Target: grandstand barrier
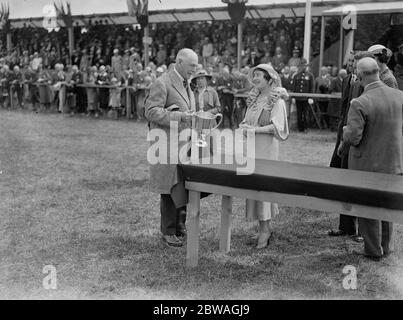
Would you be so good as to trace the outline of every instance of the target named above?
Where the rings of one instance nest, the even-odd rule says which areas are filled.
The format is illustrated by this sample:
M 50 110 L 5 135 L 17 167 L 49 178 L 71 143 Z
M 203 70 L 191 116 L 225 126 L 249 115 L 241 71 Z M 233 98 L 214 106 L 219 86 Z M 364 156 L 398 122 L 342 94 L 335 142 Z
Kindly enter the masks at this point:
M 278 203 L 287 206 L 298 207 L 353 216 L 362 217 L 403 224 L 403 176 L 341 169 L 320 167 L 276 161 L 260 160 L 255 160 L 255 171 L 249 175 L 237 175 L 237 164 L 212 165 L 186 164 L 177 165 L 180 175 L 184 180 L 185 188 L 189 192 L 188 213 L 188 232 L 186 262 L 187 267 L 194 267 L 198 266 L 200 222 L 200 199 L 201 193 L 217 194 L 222 196 L 222 203 L 219 250 L 225 254 L 230 251 L 231 243 L 232 197 Z

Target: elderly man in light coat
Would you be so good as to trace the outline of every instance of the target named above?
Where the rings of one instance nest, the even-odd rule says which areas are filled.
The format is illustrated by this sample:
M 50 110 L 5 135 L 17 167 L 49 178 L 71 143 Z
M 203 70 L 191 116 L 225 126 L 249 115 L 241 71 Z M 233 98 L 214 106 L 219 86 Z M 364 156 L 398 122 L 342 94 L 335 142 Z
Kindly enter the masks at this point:
M 380 81 L 379 68 L 376 61 L 371 58 L 364 58 L 357 63 L 357 72 L 365 91 L 361 96 L 352 100 L 347 119 L 347 124 L 344 128 L 343 141 L 339 148 L 339 155 L 345 151 L 346 147 L 350 148 L 348 163 L 351 170 L 356 170 L 399 175 L 403 175 L 403 140 L 402 136 L 403 124 L 402 114 L 403 106 L 403 92 L 389 87 Z M 363 218 L 358 218 L 359 229 L 364 239 L 364 253 L 367 258 L 377 261 L 390 254 L 393 224 L 389 222 Z
M 167 139 L 166 148 L 158 151 L 164 153 L 168 164 L 158 163 L 150 166 L 150 190 L 161 195 L 160 205 L 161 215 L 161 229 L 163 241 L 168 245 L 174 247 L 179 247 L 183 246 L 183 240 L 186 235 L 186 230 L 185 226 L 186 218 L 186 208 L 184 203 L 178 203 L 172 195 L 172 188 L 178 183 L 177 174 L 177 168 L 178 160 L 169 159 L 172 152 L 178 154 L 182 146 L 170 141 L 170 131 L 176 127 L 180 130 L 191 127 L 192 113 L 195 108 L 195 102 L 193 93 L 190 88 L 190 80 L 196 70 L 198 62 L 198 57 L 196 53 L 189 49 L 182 49 L 177 55 L 175 67 L 170 71 L 159 78 L 152 84 L 149 94 L 145 102 L 145 115 L 149 123 L 150 133 L 154 130 L 157 134 L 157 129 L 164 134 Z M 173 137 L 172 141 L 178 141 L 179 137 Z

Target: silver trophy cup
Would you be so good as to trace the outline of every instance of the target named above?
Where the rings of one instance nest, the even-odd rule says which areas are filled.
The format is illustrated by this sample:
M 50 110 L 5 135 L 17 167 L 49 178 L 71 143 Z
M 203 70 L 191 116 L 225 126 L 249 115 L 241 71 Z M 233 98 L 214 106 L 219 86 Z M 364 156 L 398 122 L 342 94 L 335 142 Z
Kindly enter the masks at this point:
M 215 130 L 220 126 L 223 120 L 223 115 L 219 113 L 220 114 L 212 114 L 211 112 L 203 111 L 199 111 L 194 114 L 193 124 L 193 128 L 197 133 L 197 141 L 195 142 L 195 146 L 205 148 L 209 146 L 206 140 L 211 134 Z M 217 118 L 220 118 L 220 120 L 217 125 Z

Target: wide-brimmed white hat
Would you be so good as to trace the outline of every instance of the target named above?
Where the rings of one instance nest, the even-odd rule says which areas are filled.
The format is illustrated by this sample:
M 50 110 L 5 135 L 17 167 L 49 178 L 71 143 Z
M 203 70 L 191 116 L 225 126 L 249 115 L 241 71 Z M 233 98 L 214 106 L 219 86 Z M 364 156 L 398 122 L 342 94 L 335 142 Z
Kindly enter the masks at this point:
M 271 65 L 267 64 L 261 64 L 253 68 L 251 68 L 248 74 L 248 78 L 249 82 L 253 85 L 253 74 L 255 70 L 259 69 L 267 72 L 274 82 L 274 86 L 276 87 L 281 86 L 281 80 L 278 74 Z
M 377 44 L 372 46 L 368 49 L 368 53 L 369 52 L 375 55 L 377 54 L 386 53 L 389 58 L 393 55 L 392 51 L 384 46 L 379 44 Z

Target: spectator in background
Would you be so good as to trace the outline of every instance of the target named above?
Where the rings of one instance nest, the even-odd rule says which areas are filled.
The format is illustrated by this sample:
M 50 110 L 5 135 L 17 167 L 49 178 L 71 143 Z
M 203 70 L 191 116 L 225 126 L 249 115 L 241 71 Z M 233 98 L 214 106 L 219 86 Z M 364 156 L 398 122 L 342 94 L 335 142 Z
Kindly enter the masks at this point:
M 208 37 L 205 37 L 204 40 L 202 50 L 203 64 L 206 65 L 209 61 L 210 58 L 213 54 L 213 45 Z
M 303 58 L 299 67 L 298 71 L 295 75 L 293 79 L 293 87 L 292 91 L 296 93 L 313 93 L 314 89 L 314 76 L 308 70 L 308 66 L 307 59 Z M 307 123 L 307 115 L 308 103 L 306 98 L 296 98 L 297 118 L 298 128 L 299 132 L 305 132 Z
M 160 44 L 159 47 L 159 49 L 157 53 L 157 59 L 156 57 L 157 62 L 157 66 L 160 66 L 166 63 L 167 57 L 167 52 L 163 44 Z
M 298 48 L 294 48 L 292 57 L 289 59 L 288 64 L 289 67 L 293 67 L 294 66 L 298 68 L 301 62 L 301 58 L 299 56 L 300 52 Z
M 222 58 L 217 49 L 214 49 L 214 54 L 210 57 L 209 62 L 213 67 L 214 68 L 218 68 L 218 65 L 222 62 Z
M 392 51 L 382 45 L 378 44 L 371 46 L 368 50 L 368 52 L 372 53 L 375 57 L 375 59 L 379 67 L 379 72 L 380 80 L 385 83 L 389 87 L 398 89 L 398 85 L 396 79 L 391 71 L 387 66 L 387 64 L 392 56 Z
M 82 54 L 80 62 L 80 66 L 79 68 L 81 72 L 87 72 L 89 67 L 90 67 L 90 58 L 87 52 L 87 49 L 83 49 L 82 52 Z
M 279 21 L 278 21 L 276 25 L 276 29 L 279 31 L 282 30 L 289 31 L 290 27 L 289 22 L 285 19 L 285 15 L 283 14 L 282 14 Z
M 292 91 L 292 75 L 290 71 L 290 67 L 289 66 L 285 66 L 283 69 L 281 74 L 280 75 L 282 86 L 288 91 Z
M 276 72 L 281 72 L 282 69 L 285 65 L 286 61 L 284 56 L 280 47 L 276 47 L 275 54 L 273 58 L 272 59 L 272 64 Z
M 31 66 L 34 71 L 38 71 L 39 69 L 39 65 L 42 64 L 43 59 L 39 56 L 38 52 L 35 52 L 34 55 Z
M 119 50 L 118 49 L 114 49 L 111 64 L 113 74 L 117 77 L 120 76 L 120 75 L 122 71 L 122 58 L 119 54 Z
M 293 79 L 295 75 L 298 71 L 298 67 L 296 66 L 290 66 L 290 74 L 292 79 Z
M 97 88 L 95 88 L 90 86 L 86 88 L 87 96 L 88 107 L 87 108 L 87 116 L 94 114 L 97 119 L 99 115 L 98 109 L 99 99 Z M 92 85 L 95 85 L 97 80 L 97 75 L 98 77 L 97 71 L 98 71 L 96 66 L 91 66 L 88 70 L 84 77 L 84 83 Z
M 286 62 L 286 60 L 289 56 L 289 43 L 285 35 L 286 34 L 281 34 L 279 37 L 278 41 L 276 43 L 276 47 L 280 47 L 281 49 L 281 51 L 284 57 L 284 65 Z M 280 30 L 283 32 L 280 33 L 284 33 L 284 30 Z
M 257 53 L 254 51 L 252 51 L 248 60 L 247 61 L 247 65 L 251 67 L 254 67 L 260 64 L 260 59 L 257 57 Z
M 124 54 L 122 58 L 122 71 L 126 71 L 129 70 L 130 60 L 130 50 L 125 50 Z M 122 74 L 118 75 L 118 76 L 122 76 L 120 75 Z
M 338 78 L 339 74 L 339 70 L 337 66 L 333 66 L 332 68 L 331 66 L 331 70 L 330 74 L 331 78 L 335 79 Z
M 229 127 L 232 128 L 233 126 L 233 95 L 232 91 L 233 85 L 233 79 L 231 76 L 228 68 L 224 67 L 222 71 L 221 75 L 218 79 L 217 84 L 217 90 L 220 95 L 223 116 L 227 118 L 229 122 Z M 225 125 L 224 120 L 223 121 L 223 125 Z
M 329 118 L 329 127 L 331 131 L 337 131 L 338 121 L 340 114 L 340 100 L 336 99 L 330 99 L 328 106 L 328 109 L 327 114 Z M 341 93 L 342 91 L 342 87 L 343 79 L 348 76 L 347 75 L 347 71 L 344 69 L 340 69 L 336 78 L 332 78 L 331 83 L 329 89 L 329 93 Z
M 293 80 L 292 76 L 290 72 L 290 68 L 289 66 L 285 66 L 283 69 L 281 74 L 280 75 L 280 76 L 282 87 L 288 91 L 292 91 L 293 87 L 293 83 L 292 80 Z M 287 114 L 288 119 L 289 118 L 291 110 L 290 109 L 291 106 L 290 101 L 289 99 L 286 99 L 285 102 Z
M 324 94 L 328 94 L 331 83 L 331 78 L 327 67 L 322 67 L 320 72 L 321 72 L 320 76 L 317 77 L 315 83 L 315 92 L 317 93 Z M 321 100 L 318 102 L 320 111 L 327 126 L 328 128 L 329 126 L 329 121 L 327 113 L 328 105 L 328 101 L 326 100 Z
M 264 55 L 260 60 L 260 63 L 265 64 L 271 64 L 272 60 L 272 58 L 269 51 L 266 51 Z
M 19 106 L 22 110 L 24 107 L 24 89 L 23 84 L 24 78 L 23 74 L 18 66 L 14 66 L 13 71 L 10 75 L 11 93 L 12 95 L 16 94 L 18 100 Z
M 141 62 L 141 59 L 139 54 L 138 53 L 136 48 L 134 47 L 133 46 L 130 50 L 131 56 L 130 54 L 129 63 L 129 70 L 135 70 L 136 66 L 136 64 Z

